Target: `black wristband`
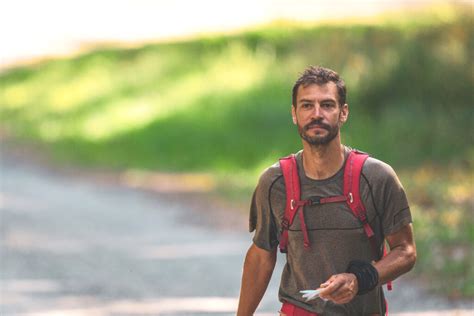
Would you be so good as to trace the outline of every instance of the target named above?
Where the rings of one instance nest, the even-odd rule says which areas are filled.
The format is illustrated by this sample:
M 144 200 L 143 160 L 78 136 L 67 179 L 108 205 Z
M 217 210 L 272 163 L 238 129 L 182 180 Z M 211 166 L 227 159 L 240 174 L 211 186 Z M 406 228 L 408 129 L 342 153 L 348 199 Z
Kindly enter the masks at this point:
M 358 291 L 357 295 L 362 295 L 367 293 L 374 289 L 377 286 L 379 278 L 378 272 L 375 268 L 371 263 L 359 260 L 354 260 L 349 263 L 346 272 L 351 273 L 355 275 L 358 281 Z

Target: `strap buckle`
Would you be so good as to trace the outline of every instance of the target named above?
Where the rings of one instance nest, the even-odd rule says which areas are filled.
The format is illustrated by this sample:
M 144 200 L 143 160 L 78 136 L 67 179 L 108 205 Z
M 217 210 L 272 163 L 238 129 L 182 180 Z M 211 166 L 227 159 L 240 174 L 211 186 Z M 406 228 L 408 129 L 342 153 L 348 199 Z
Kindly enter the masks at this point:
M 308 201 L 310 202 L 308 203 L 309 205 L 316 204 L 321 204 L 321 197 L 317 196 L 315 196 L 311 197 Z
M 296 206 L 296 200 L 292 199 L 291 198 L 290 205 L 291 210 L 294 210 Z
M 352 204 L 354 201 L 352 192 L 349 192 L 348 196 L 349 202 L 350 203 Z

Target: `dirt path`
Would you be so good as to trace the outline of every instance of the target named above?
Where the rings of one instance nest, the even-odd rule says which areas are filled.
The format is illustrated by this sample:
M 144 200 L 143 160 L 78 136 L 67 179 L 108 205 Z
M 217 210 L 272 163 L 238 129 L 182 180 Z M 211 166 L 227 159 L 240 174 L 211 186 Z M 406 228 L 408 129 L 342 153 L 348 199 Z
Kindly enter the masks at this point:
M 246 217 L 225 211 L 207 213 L 188 204 L 183 205 L 147 192 L 127 188 L 111 183 L 98 183 L 86 177 L 74 177 L 51 171 L 33 164 L 3 155 L 0 168 L 1 185 L 0 204 L 1 218 L 0 315 L 89 315 L 232 315 L 237 303 L 243 257 L 250 242 L 250 235 L 245 232 Z M 445 300 L 426 295 L 414 285 L 402 280 L 390 296 L 392 315 L 472 315 L 472 303 L 452 304 Z M 279 256 L 279 264 L 259 311 L 259 315 L 275 315 L 279 307 L 276 301 L 278 281 L 284 258 Z M 233 225 L 219 225 L 228 220 Z

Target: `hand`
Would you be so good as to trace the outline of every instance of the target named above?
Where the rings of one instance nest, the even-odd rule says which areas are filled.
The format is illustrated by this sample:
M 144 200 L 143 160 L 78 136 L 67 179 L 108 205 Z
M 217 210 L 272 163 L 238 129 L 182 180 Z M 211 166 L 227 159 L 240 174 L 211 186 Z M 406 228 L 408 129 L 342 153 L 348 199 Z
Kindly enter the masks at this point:
M 341 274 L 337 274 L 332 276 L 324 283 L 320 287 L 324 289 L 320 294 L 320 297 L 323 299 L 330 300 L 337 304 L 344 304 L 350 302 L 356 295 L 358 291 L 358 283 L 357 279 L 355 275 L 351 273 L 343 273 Z

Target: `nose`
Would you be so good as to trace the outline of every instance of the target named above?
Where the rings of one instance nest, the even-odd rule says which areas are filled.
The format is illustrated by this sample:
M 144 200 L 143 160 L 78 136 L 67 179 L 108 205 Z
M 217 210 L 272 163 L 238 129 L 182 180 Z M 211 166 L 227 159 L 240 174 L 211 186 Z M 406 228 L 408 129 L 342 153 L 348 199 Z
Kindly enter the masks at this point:
M 313 117 L 318 118 L 322 117 L 322 115 L 321 108 L 319 104 L 316 104 L 314 107 L 313 114 L 312 112 Z

